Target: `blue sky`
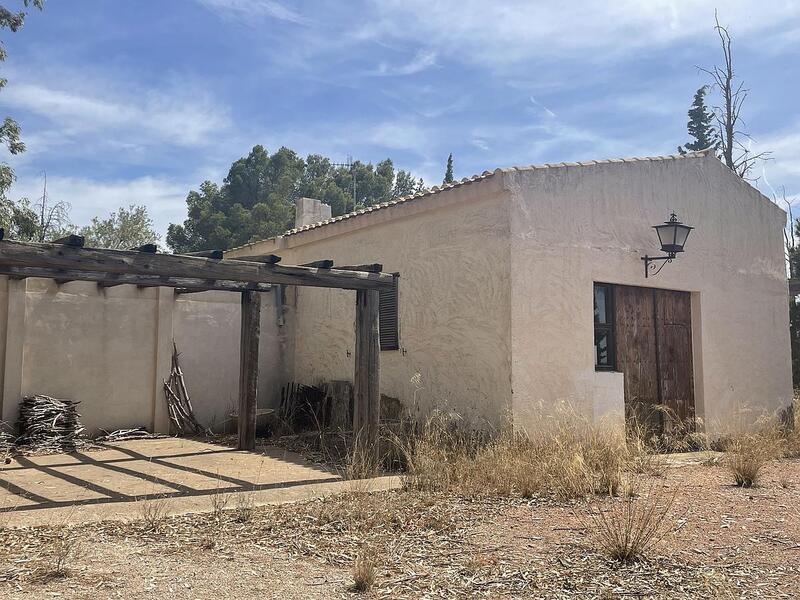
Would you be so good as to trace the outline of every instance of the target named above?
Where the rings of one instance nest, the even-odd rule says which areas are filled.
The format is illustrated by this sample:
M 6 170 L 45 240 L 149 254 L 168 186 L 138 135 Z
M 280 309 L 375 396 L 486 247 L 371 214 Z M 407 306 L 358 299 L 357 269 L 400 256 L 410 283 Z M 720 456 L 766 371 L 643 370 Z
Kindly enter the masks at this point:
M 714 6 L 733 35 L 735 68 L 751 91 L 743 113 L 756 150 L 772 150 L 774 159 L 764 165 L 758 185 L 766 194 L 784 185 L 790 197 L 800 195 L 800 1 L 614 0 L 533 1 L 401 0 L 326 2 L 275 0 L 47 0 L 44 12 L 32 12 L 22 31 L 3 34 L 9 57 L 2 69 L 10 83 L 0 94 L 0 110 L 20 121 L 28 151 L 19 157 L 4 157 L 18 171 L 11 197 L 39 197 L 45 170 L 51 199 L 70 201 L 76 225 L 130 203 L 147 204 L 160 232 L 185 218 L 185 194 L 206 179 L 221 181 L 231 163 L 259 142 L 272 151 L 285 144 L 303 154 L 321 153 L 341 162 L 349 155 L 366 162 L 391 157 L 397 168 L 409 169 L 433 185 L 441 181 L 448 152 L 454 153 L 457 178 L 500 166 L 671 153 L 685 140 L 686 112 L 696 89 L 705 82 L 695 66 L 712 66 L 719 58 L 718 40 L 713 30 Z

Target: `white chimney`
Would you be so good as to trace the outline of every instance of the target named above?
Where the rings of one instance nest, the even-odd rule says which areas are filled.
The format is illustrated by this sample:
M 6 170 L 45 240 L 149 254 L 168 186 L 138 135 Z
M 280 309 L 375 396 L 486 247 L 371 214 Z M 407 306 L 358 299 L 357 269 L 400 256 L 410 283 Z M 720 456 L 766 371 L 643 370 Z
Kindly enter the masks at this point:
M 314 224 L 331 218 L 331 206 L 324 203 L 317 199 L 302 197 L 296 201 L 295 227 L 298 228 L 305 226 Z

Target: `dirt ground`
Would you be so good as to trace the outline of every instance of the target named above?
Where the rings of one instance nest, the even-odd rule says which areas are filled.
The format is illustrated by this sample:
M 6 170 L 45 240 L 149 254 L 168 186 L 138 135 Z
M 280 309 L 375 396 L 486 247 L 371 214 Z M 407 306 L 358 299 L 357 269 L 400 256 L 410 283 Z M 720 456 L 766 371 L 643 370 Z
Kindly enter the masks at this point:
M 676 496 L 666 520 L 670 532 L 646 560 L 624 566 L 605 558 L 596 550 L 591 523 L 583 516 L 595 506 L 593 502 L 558 502 L 547 499 L 471 499 L 404 491 L 365 493 L 357 488 L 348 495 L 290 505 L 258 507 L 228 506 L 224 512 L 167 517 L 155 524 L 107 522 L 62 530 L 52 527 L 1 530 L 0 537 L 0 598 L 170 598 L 175 600 L 209 598 L 357 598 L 351 589 L 353 565 L 360 555 L 375 563 L 376 580 L 367 597 L 394 598 L 528 597 L 533 598 L 800 598 L 800 459 L 771 462 L 759 488 L 737 489 L 724 466 L 689 465 L 672 468 L 655 482 Z M 66 575 L 54 575 L 52 566 L 65 539 L 80 541 L 66 560 Z

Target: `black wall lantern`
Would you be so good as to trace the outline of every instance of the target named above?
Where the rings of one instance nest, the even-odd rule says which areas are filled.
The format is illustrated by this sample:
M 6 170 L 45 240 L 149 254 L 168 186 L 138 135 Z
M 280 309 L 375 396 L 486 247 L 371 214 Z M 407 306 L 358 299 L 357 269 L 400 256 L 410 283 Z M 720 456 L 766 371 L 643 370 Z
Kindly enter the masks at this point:
M 689 234 L 693 228 L 680 222 L 676 215 L 673 211 L 668 222 L 653 227 L 657 232 L 661 246 L 661 250 L 667 255 L 651 257 L 646 255 L 642 257 L 645 267 L 645 277 L 647 278 L 652 269 L 656 276 L 667 262 L 671 262 L 676 257 L 677 253 L 683 252 L 685 244 Z M 656 268 L 655 261 L 663 261 L 660 267 Z

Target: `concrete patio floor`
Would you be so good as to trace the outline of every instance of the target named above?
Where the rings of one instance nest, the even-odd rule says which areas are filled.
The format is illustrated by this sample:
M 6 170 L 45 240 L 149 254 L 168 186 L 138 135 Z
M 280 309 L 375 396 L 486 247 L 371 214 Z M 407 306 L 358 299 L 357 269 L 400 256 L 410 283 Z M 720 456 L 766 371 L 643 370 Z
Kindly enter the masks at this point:
M 104 449 L 63 454 L 14 458 L 10 464 L 0 466 L 0 524 L 6 526 L 49 525 L 107 520 L 132 520 L 140 518 L 141 501 L 163 498 L 165 511 L 169 514 L 210 511 L 212 495 L 227 494 L 232 502 L 237 494 L 251 494 L 254 505 L 288 502 L 348 491 L 351 484 L 332 472 L 311 464 L 299 455 L 276 447 L 264 447 L 253 453 L 195 440 L 175 438 L 106 443 Z M 389 489 L 399 485 L 396 477 L 383 477 L 372 481 L 369 489 Z

